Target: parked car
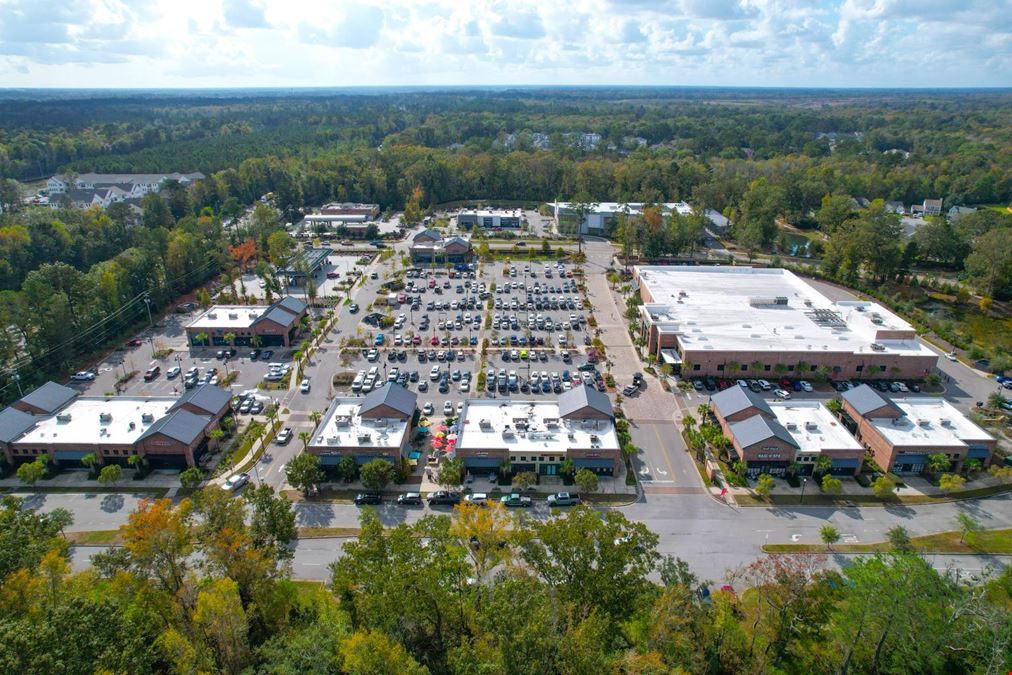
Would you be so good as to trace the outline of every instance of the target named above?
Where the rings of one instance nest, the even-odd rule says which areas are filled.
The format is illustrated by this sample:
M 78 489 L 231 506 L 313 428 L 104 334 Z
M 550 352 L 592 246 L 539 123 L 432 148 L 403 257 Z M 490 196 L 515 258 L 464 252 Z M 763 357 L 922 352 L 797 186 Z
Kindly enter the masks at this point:
M 455 505 L 460 502 L 460 498 L 459 494 L 443 490 L 439 490 L 428 495 L 427 500 L 430 505 Z
M 773 393 L 777 398 L 786 399 L 791 399 L 791 393 L 783 389 L 777 389 Z
M 175 366 L 177 367 L 173 367 L 166 371 L 166 377 L 169 379 L 173 379 L 181 374 L 181 367 Z
M 358 304 L 357 303 L 353 303 L 349 305 L 349 311 L 352 315 L 353 314 L 357 313 L 360 309 Z
M 161 373 L 160 366 L 154 365 L 147 369 L 144 375 L 144 381 L 151 381 L 155 379 Z
M 309 393 L 311 390 L 311 384 L 309 379 L 303 379 L 300 384 L 300 393 Z
M 250 478 L 249 473 L 242 473 L 238 474 L 235 474 L 227 479 L 223 485 L 223 488 L 230 491 L 235 491 L 248 483 Z
M 635 384 L 631 384 L 624 387 L 622 391 L 622 394 L 627 397 L 633 395 L 639 391 L 639 387 Z
M 71 380 L 76 381 L 91 381 L 95 379 L 96 375 L 93 371 L 80 371 L 71 376 Z M 177 375 L 179 369 L 176 367 Z
M 465 496 L 464 501 L 477 505 L 486 505 L 488 502 L 488 495 L 485 493 L 473 493 Z
M 276 437 L 275 442 L 278 445 L 285 445 L 290 442 L 293 436 L 293 430 L 289 427 L 284 427 L 279 433 Z
M 418 506 L 422 505 L 422 499 L 420 493 L 416 492 L 407 492 L 398 496 L 397 501 L 397 505 L 408 506 Z
M 132 339 L 125 343 L 125 347 L 140 347 L 143 343 L 141 339 L 136 338 Z
M 379 492 L 371 491 L 358 493 L 353 500 L 356 505 L 379 504 L 382 502 L 382 497 Z
M 529 497 L 515 493 L 502 496 L 500 500 L 503 505 L 507 507 L 516 507 L 527 508 L 533 505 L 532 499 Z
M 556 506 L 560 507 L 577 505 L 581 503 L 581 499 L 578 495 L 567 492 L 561 492 L 547 496 L 547 501 L 550 506 Z

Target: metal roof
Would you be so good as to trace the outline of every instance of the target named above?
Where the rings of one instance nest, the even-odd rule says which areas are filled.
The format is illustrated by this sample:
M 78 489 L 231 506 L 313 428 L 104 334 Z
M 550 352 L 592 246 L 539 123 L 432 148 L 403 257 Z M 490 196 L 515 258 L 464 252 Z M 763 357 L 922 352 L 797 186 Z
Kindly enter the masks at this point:
M 771 417 L 775 416 L 772 409 L 761 396 L 744 387 L 734 385 L 711 396 L 710 400 L 715 410 L 719 412 L 722 417 L 726 418 L 750 407 L 754 407 Z
M 20 399 L 20 401 L 49 413 L 53 413 L 64 406 L 78 395 L 77 391 L 69 387 L 49 381 L 34 390 Z
M 743 449 L 773 437 L 778 438 L 796 449 L 801 448 L 782 424 L 775 420 L 766 418 L 760 415 L 756 415 L 744 420 L 730 425 L 730 431 Z
M 12 407 L 8 407 L 0 411 L 0 442 L 5 443 L 10 443 L 22 435 L 35 425 L 36 419 L 31 415 Z
M 885 406 L 891 407 L 902 414 L 902 410 L 887 397 L 883 396 L 877 391 L 866 384 L 861 385 L 842 393 L 842 398 L 851 405 L 859 415 L 864 415 L 870 412 Z
M 298 317 L 282 308 L 275 305 L 270 307 L 251 324 L 255 325 L 265 320 L 269 320 L 286 327 L 298 322 Z
M 179 409 L 183 404 L 189 403 L 216 416 L 231 400 L 231 393 L 215 385 L 208 383 L 184 392 L 170 410 Z
M 301 315 L 308 307 L 307 303 L 298 298 L 288 295 L 290 296 L 285 296 L 276 302 L 273 306 L 278 307 L 297 315 Z
M 395 383 L 388 383 L 382 387 L 369 393 L 362 401 L 359 410 L 360 416 L 366 416 L 368 412 L 382 406 L 390 407 L 408 416 L 413 415 L 416 408 L 417 396 L 416 394 Z
M 185 410 L 177 410 L 157 420 L 138 438 L 138 442 L 150 437 L 155 434 L 159 433 L 187 445 L 191 444 L 206 428 L 211 418 L 207 416 L 200 416 Z
M 594 388 L 589 386 L 577 386 L 558 396 L 559 416 L 565 418 L 582 409 L 589 407 L 613 418 L 614 414 L 611 401 L 606 394 L 598 391 Z

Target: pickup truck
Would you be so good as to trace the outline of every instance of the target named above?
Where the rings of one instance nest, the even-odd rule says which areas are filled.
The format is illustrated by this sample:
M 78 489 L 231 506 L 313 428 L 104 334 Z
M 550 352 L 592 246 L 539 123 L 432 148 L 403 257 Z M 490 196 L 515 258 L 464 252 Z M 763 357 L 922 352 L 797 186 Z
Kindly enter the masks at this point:
M 500 502 L 507 507 L 518 507 L 527 508 L 532 506 L 532 501 L 530 497 L 525 496 L 514 493 L 512 494 L 502 496 Z
M 578 495 L 566 492 L 561 492 L 547 496 L 547 501 L 549 506 L 559 506 L 557 507 L 578 505 L 581 503 L 581 499 Z

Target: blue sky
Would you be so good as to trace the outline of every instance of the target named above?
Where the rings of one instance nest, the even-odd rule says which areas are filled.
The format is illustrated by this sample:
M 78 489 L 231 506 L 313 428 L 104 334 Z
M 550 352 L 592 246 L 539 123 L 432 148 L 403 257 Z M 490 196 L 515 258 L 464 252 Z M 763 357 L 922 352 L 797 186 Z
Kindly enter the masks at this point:
M 0 0 L 0 87 L 194 87 L 512 84 L 589 84 L 897 87 L 1012 86 L 1012 0 L 554 0 Z

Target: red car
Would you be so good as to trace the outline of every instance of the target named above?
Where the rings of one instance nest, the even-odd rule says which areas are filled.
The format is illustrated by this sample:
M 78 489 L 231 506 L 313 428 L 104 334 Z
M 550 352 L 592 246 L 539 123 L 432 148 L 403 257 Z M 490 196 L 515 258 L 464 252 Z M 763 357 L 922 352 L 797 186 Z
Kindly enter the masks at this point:
M 133 340 L 129 340 L 126 344 L 127 347 L 138 347 L 142 345 L 143 344 L 142 340 L 138 339 L 131 339 Z
M 335 279 L 340 277 L 339 272 L 335 271 L 331 271 L 326 274 L 328 279 Z
M 779 382 L 781 388 L 787 391 L 791 391 L 792 387 L 792 384 L 789 378 L 782 378 Z
M 420 345 L 421 343 L 421 338 L 419 335 L 415 335 L 412 339 L 412 344 L 415 345 Z
M 430 340 L 430 344 L 433 346 L 437 346 L 439 343 L 439 338 L 436 336 L 434 334 Z

